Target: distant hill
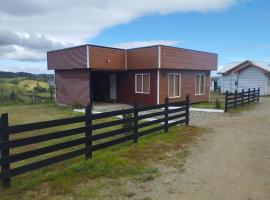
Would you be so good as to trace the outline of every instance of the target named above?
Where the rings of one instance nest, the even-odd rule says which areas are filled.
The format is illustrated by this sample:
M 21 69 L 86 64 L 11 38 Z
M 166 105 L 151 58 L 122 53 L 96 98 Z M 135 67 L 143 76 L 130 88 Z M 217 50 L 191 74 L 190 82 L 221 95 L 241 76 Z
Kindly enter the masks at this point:
M 50 79 L 54 77 L 54 75 L 52 74 L 35 74 L 23 72 L 10 72 L 0 71 L 0 78 L 13 78 L 22 77 L 33 78 L 33 79 L 37 78 L 41 78 Z

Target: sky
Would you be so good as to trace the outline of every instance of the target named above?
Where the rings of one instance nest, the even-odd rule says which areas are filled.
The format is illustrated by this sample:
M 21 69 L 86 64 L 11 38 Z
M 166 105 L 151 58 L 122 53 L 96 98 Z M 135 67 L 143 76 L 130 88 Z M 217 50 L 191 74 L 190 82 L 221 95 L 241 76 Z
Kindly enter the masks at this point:
M 0 71 L 10 71 L 17 72 L 21 71 L 33 73 L 54 73 L 47 70 L 46 52 L 52 50 L 88 43 L 100 45 L 128 48 L 158 44 L 162 44 L 216 53 L 218 54 L 218 67 L 220 68 L 229 63 L 237 61 L 252 60 L 270 62 L 270 0 L 264 0 L 148 0 L 32 0 L 0 0 Z

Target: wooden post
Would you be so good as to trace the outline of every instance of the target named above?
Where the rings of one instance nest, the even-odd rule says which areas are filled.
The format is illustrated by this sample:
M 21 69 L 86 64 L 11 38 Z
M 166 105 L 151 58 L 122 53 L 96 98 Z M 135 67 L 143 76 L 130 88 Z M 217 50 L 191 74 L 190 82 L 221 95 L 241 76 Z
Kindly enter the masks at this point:
M 5 113 L 1 115 L 0 122 L 0 142 L 8 142 L 9 140 L 9 132 L 8 125 L 9 127 L 8 120 L 8 115 L 9 114 Z M 2 184 L 3 188 L 9 188 L 11 183 L 10 177 L 9 177 L 2 180 Z M 2 150 L 1 151 L 1 158 L 7 157 L 11 154 L 10 153 L 9 149 L 4 149 Z M 6 171 L 10 170 L 10 164 L 5 164 L 1 163 L 1 171 L 2 173 Z
M 169 99 L 167 96 L 165 99 L 165 120 L 164 124 L 165 122 L 165 127 L 164 131 L 167 132 L 168 132 L 168 120 L 169 112 L 168 114 L 169 106 Z
M 248 105 L 250 102 L 250 87 L 248 90 Z
M 133 105 L 133 114 L 134 118 L 133 129 L 133 143 L 137 143 L 138 141 L 138 105 L 139 104 L 135 103 Z
M 92 157 L 92 102 L 91 100 L 89 106 L 88 104 L 85 110 L 85 135 L 86 139 L 85 142 L 86 150 L 85 159 L 93 158 Z
M 255 88 L 253 88 L 253 104 L 255 101 Z
M 189 125 L 189 116 L 190 102 L 189 95 L 186 96 L 185 107 L 185 124 L 188 125 Z
M 245 105 L 244 104 L 244 89 L 242 89 L 241 98 L 241 106 Z
M 260 94 L 260 88 L 258 88 L 258 91 L 257 102 L 259 102 Z
M 237 105 L 237 90 L 235 90 L 234 97 L 234 109 L 236 109 Z
M 225 101 L 224 112 L 227 112 L 228 110 L 228 89 L 225 94 Z

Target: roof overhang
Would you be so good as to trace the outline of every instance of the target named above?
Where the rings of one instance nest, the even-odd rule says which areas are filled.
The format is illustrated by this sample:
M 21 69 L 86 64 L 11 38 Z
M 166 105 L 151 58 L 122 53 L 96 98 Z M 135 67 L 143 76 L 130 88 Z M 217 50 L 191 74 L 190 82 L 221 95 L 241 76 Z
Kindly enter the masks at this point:
M 269 71 L 259 66 L 248 60 L 247 60 L 243 62 L 224 72 L 221 74 L 228 74 L 232 73 L 234 74 L 238 74 L 243 70 L 248 67 L 252 66 L 257 68 L 261 70 L 262 72 L 266 74 L 270 72 Z

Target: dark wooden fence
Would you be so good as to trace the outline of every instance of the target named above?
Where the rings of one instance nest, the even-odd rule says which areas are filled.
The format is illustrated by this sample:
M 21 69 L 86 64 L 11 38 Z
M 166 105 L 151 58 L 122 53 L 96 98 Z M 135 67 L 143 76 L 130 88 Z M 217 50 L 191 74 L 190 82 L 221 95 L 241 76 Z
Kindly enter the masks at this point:
M 86 159 L 91 158 L 94 151 L 99 150 L 131 140 L 135 143 L 138 142 L 138 138 L 157 131 L 164 130 L 166 133 L 170 127 L 180 124 L 189 124 L 189 112 L 190 102 L 188 95 L 185 101 L 170 103 L 167 97 L 164 104 L 141 107 L 134 104 L 133 108 L 96 114 L 92 113 L 91 105 L 87 107 L 84 116 L 80 116 L 62 119 L 9 126 L 8 114 L 2 114 L 0 120 L 0 148 L 1 154 L 0 163 L 1 167 L 0 178 L 3 187 L 9 187 L 11 182 L 11 177 L 15 176 L 63 161 L 79 156 L 84 154 Z M 11 154 L 12 149 L 42 142 L 56 139 L 60 139 L 69 136 L 79 135 L 80 133 L 82 138 L 68 139 L 67 141 L 55 144 L 51 144 L 48 146 L 25 150 L 19 153 Z M 28 163 L 23 162 L 24 165 L 11 168 L 11 164 L 31 158 L 35 157 L 39 157 L 46 154 L 73 147 L 83 145 L 81 148 L 63 153 L 63 154 L 43 159 L 35 162 Z M 27 137 L 28 132 L 55 127 L 73 124 L 78 123 L 84 124 L 79 127 L 66 130 L 37 135 L 31 135 Z M 117 129 L 104 132 L 95 135 L 92 131 L 102 129 L 113 126 L 117 126 Z M 115 119 L 99 123 L 92 123 L 99 119 L 110 118 Z M 128 116 L 121 119 L 116 119 L 116 115 L 124 115 Z M 13 136 L 22 133 L 27 136 L 14 138 Z M 169 106 L 175 106 L 175 109 L 169 109 Z M 92 142 L 101 140 L 98 144 Z M 152 117 L 152 121 L 145 120 Z M 130 124 L 125 126 L 122 124 Z M 119 129 L 118 125 L 122 125 Z M 102 140 L 106 138 L 106 141 Z
M 223 111 L 227 112 L 228 110 L 228 109 L 232 108 L 236 109 L 239 106 L 244 106 L 244 104 L 248 104 L 251 102 L 259 102 L 260 92 L 260 88 L 256 89 L 254 87 L 251 91 L 251 89 L 249 89 L 245 91 L 244 89 L 240 92 L 239 93 L 236 89 L 234 93 L 230 93 L 227 91 L 226 90 L 225 97 L 225 110 Z

